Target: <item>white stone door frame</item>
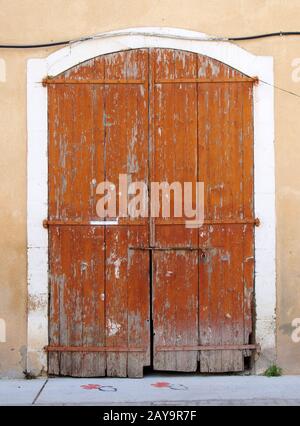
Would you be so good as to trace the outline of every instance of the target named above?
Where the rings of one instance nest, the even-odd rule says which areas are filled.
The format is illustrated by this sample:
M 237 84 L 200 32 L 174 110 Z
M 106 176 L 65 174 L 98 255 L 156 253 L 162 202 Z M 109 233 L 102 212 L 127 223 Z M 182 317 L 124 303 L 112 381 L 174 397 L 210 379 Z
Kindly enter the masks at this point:
M 43 348 L 48 344 L 48 232 L 41 224 L 48 214 L 48 147 L 47 88 L 42 85 L 43 78 L 47 76 L 55 76 L 76 65 L 97 56 L 123 50 L 141 48 L 166 48 L 184 50 L 208 56 L 224 63 L 251 77 L 258 77 L 261 81 L 254 89 L 254 141 L 255 183 L 255 216 L 260 218 L 261 226 L 255 229 L 255 273 L 256 323 L 256 342 L 261 344 L 262 352 L 255 366 L 255 372 L 260 372 L 276 357 L 276 305 L 275 220 L 275 174 L 274 151 L 274 117 L 273 58 L 254 55 L 231 43 L 220 41 L 213 41 L 210 37 L 198 32 L 169 28 L 136 28 L 100 34 L 90 39 L 70 44 L 43 59 L 29 59 L 27 71 L 27 95 L 28 133 L 27 182 L 28 186 L 27 205 L 28 265 L 28 345 L 27 370 L 37 375 L 47 371 L 47 358 Z

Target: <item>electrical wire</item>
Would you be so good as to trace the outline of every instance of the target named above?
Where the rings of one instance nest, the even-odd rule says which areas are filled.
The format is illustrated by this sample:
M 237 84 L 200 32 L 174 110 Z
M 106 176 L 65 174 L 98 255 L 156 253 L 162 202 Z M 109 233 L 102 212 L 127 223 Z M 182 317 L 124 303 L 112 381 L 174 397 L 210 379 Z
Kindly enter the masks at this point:
M 242 41 L 258 39 L 274 37 L 283 36 L 298 36 L 300 35 L 300 31 L 295 31 L 285 32 L 281 31 L 279 32 L 270 33 L 255 35 L 251 36 L 235 37 L 230 37 L 229 36 L 228 41 Z
M 296 97 L 300 98 L 300 94 L 291 91 L 275 85 L 260 79 L 259 82 L 260 82 L 274 88 L 275 89 L 283 92 Z
M 295 36 L 300 36 L 300 31 L 284 31 L 247 36 L 235 37 L 223 37 L 219 36 L 213 37 L 196 37 L 181 35 L 176 35 L 165 33 L 158 34 L 154 32 L 136 31 L 127 31 L 122 30 L 108 33 L 103 33 L 92 36 L 83 37 L 78 39 L 36 44 L 0 44 L 0 49 L 27 49 L 44 48 L 67 45 L 71 45 L 80 42 L 105 38 L 114 36 L 115 37 L 125 35 L 131 35 L 156 36 L 167 38 L 186 40 L 203 42 L 204 41 L 218 42 L 235 41 L 244 41 L 274 37 Z M 278 90 L 294 96 L 300 98 L 300 94 L 285 89 L 262 80 L 259 81 Z
M 57 42 L 53 42 L 40 44 L 36 44 L 16 45 L 15 44 L 9 45 L 4 45 L 0 44 L 0 49 L 23 49 L 42 48 L 51 47 L 65 45 L 69 44 L 72 41 L 59 41 Z
M 163 34 L 152 33 L 148 33 L 135 31 L 129 32 L 122 31 L 118 32 L 113 32 L 104 34 L 100 34 L 93 36 L 89 36 L 77 39 L 53 42 L 38 44 L 0 44 L 0 49 L 25 49 L 42 48 L 59 46 L 72 44 L 77 42 L 91 40 L 108 37 L 114 36 L 125 35 L 131 35 L 158 36 L 168 38 L 178 38 L 187 40 L 208 41 L 244 41 L 251 40 L 274 37 L 281 36 L 300 36 L 300 31 L 283 31 L 249 36 L 233 37 L 200 37 L 178 36 L 170 34 L 163 33 Z

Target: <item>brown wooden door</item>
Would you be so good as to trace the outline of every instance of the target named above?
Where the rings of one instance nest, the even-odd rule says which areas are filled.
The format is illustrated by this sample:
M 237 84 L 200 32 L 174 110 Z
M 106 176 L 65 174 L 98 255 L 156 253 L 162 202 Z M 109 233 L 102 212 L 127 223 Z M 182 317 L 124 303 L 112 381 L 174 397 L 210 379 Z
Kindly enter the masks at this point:
M 149 289 L 149 252 L 128 250 L 131 245 L 149 245 L 147 221 L 139 225 L 135 222 L 115 226 L 91 225 L 99 221 L 96 211 L 97 196 L 96 191 L 97 184 L 107 180 L 116 184 L 120 173 L 128 174 L 133 181 L 148 181 L 148 92 L 147 88 L 148 70 L 148 51 L 142 50 L 114 54 L 101 57 L 79 66 L 58 78 L 66 83 L 49 85 L 49 219 L 55 224 L 50 227 L 50 346 L 62 346 L 62 351 L 49 352 L 49 374 L 79 376 L 142 376 L 143 366 L 150 364 Z M 92 84 L 90 80 L 103 81 L 107 84 Z M 85 84 L 74 84 L 79 81 Z
M 249 344 L 252 337 L 254 248 L 253 243 L 253 139 L 252 116 L 252 83 L 238 72 L 212 59 L 191 53 L 160 49 L 151 52 L 151 69 L 153 85 L 152 102 L 153 155 L 151 172 L 154 181 L 205 182 L 205 224 L 199 229 L 188 229 L 174 218 L 154 223 L 153 246 L 165 249 L 153 251 L 153 309 L 154 333 L 154 370 L 196 371 L 198 360 L 200 364 L 200 371 L 205 373 L 239 371 L 244 370 L 244 356 L 250 352 L 238 348 Z
M 48 82 L 49 108 L 49 204 L 50 318 L 49 373 L 54 375 L 139 377 L 143 375 L 143 367 L 152 365 L 155 370 L 196 371 L 200 362 L 200 372 L 242 371 L 252 335 L 253 309 L 253 173 L 252 80 L 219 62 L 197 54 L 166 49 L 139 49 L 102 56 L 81 64 Z M 167 218 L 119 219 L 118 225 L 100 223 L 96 213 L 97 183 L 107 180 L 117 184 L 119 174 L 127 174 L 130 181 L 181 183 L 203 181 L 205 186 L 205 223 L 201 228 L 187 229 L 185 219 Z

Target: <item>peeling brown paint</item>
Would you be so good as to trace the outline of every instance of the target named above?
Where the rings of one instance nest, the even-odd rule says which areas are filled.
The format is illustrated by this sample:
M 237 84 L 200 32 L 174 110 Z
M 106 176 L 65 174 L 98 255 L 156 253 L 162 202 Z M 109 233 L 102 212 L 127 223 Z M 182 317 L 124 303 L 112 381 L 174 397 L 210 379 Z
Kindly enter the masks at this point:
M 103 352 L 85 354 L 78 352 L 49 353 L 49 370 L 51 374 L 78 376 L 141 376 L 145 365 L 150 365 L 150 302 L 152 306 L 154 333 L 153 339 L 154 369 L 159 370 L 196 371 L 199 358 L 201 372 L 243 371 L 243 352 L 234 350 L 205 352 L 191 351 L 158 351 L 160 346 L 248 345 L 252 327 L 253 265 L 253 223 L 245 224 L 242 219 L 253 217 L 253 148 L 251 83 L 238 72 L 217 61 L 192 53 L 167 49 L 141 49 L 106 55 L 81 64 L 58 77 L 61 84 L 49 85 L 49 217 L 59 222 L 50 228 L 50 346 L 145 347 L 145 353 Z M 129 181 L 182 182 L 204 181 L 206 217 L 208 223 L 200 229 L 188 229 L 184 226 L 150 220 L 141 223 L 110 227 L 79 226 L 84 221 L 96 220 L 96 183 L 107 180 L 118 184 L 119 173 L 129 174 Z M 205 258 L 196 251 L 187 251 L 185 247 L 204 247 Z M 163 248 L 159 251 L 136 250 L 133 248 L 151 246 Z M 58 224 L 65 219 L 79 224 L 76 226 Z M 31 308 L 38 309 L 40 300 L 33 300 Z M 201 83 L 202 79 L 217 79 L 216 83 Z M 154 282 L 150 283 L 150 255 Z M 85 84 L 69 84 L 75 80 L 86 80 Z M 138 79 L 138 84 L 133 84 L 128 79 Z M 221 83 L 223 78 L 234 82 Z M 150 301 L 150 284 L 153 297 Z

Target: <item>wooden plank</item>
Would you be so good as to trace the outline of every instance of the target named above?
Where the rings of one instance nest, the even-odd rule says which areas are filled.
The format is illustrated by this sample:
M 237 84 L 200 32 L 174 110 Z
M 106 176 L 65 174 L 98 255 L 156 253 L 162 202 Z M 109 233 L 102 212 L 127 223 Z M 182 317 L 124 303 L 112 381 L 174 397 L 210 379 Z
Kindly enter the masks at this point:
M 65 228 L 60 231 L 60 238 L 61 244 L 60 248 L 61 258 L 61 268 L 64 281 L 60 288 L 60 294 L 59 298 L 60 302 L 60 345 L 68 345 L 72 344 L 72 324 L 74 299 L 73 279 L 72 281 L 74 271 L 73 266 L 73 241 L 74 237 L 72 229 L 68 228 Z M 60 375 L 65 376 L 72 376 L 72 354 L 62 353 L 60 357 Z
M 145 226 L 131 226 L 135 222 L 143 222 L 142 218 L 130 220 L 127 232 L 127 256 L 128 326 L 128 346 L 141 346 L 147 348 L 146 353 L 128 353 L 127 377 L 143 377 L 143 367 L 151 365 L 150 332 L 150 254 L 128 250 L 128 246 L 149 244 L 149 218 L 144 219 Z M 140 78 L 148 82 L 141 87 L 130 86 L 129 91 L 129 98 L 132 102 L 127 102 L 127 112 L 128 116 L 127 133 L 128 146 L 127 151 L 127 172 L 132 182 L 144 182 L 148 187 L 149 181 L 149 148 L 148 144 L 149 124 L 149 93 L 148 89 L 149 69 L 149 51 L 144 49 L 128 52 L 126 78 L 135 79 Z
M 104 245 L 104 231 L 98 228 L 91 227 L 89 228 L 81 228 L 83 231 L 83 236 L 81 240 L 82 254 L 82 286 L 82 346 L 95 345 L 101 347 L 105 347 L 105 307 L 104 270 L 105 260 L 103 247 Z M 82 377 L 91 377 L 104 376 L 106 369 L 106 360 L 104 355 L 92 353 L 82 355 Z
M 253 89 L 252 85 L 246 85 L 243 89 L 243 98 L 242 102 L 243 108 L 243 139 L 244 143 L 243 152 L 243 197 L 244 215 L 246 218 L 248 214 L 253 214 L 254 208 L 254 158 L 253 123 Z M 243 266 L 244 270 L 244 341 L 251 343 L 253 340 L 253 318 L 255 317 L 254 306 L 254 229 L 250 226 L 244 226 L 244 262 Z
M 58 228 L 52 228 L 49 232 L 49 266 L 51 273 L 49 280 L 49 314 L 50 318 L 49 325 L 49 341 L 50 345 L 60 345 L 60 303 L 59 299 L 60 293 L 60 287 L 63 283 L 64 278 L 61 272 L 61 264 L 59 234 L 60 232 Z M 59 375 L 60 371 L 60 358 L 58 353 L 48 353 L 48 371 L 49 375 Z
M 73 104 L 74 98 L 72 89 L 68 91 L 63 85 L 57 90 L 49 90 L 49 122 L 51 123 L 49 129 L 49 215 L 50 219 L 64 219 L 68 217 L 69 213 L 69 199 L 70 193 L 68 185 L 69 183 L 65 175 L 71 168 L 72 158 L 70 154 L 70 142 L 72 138 L 72 128 Z M 70 238 L 71 230 L 69 233 L 65 230 L 57 231 L 50 235 L 50 256 L 55 261 L 59 262 L 59 265 L 49 264 L 54 268 L 50 271 L 55 280 L 59 279 L 59 319 L 50 318 L 50 330 L 57 319 L 59 330 L 59 343 L 63 345 L 69 344 L 70 326 L 69 298 L 71 291 L 71 250 L 66 247 Z M 59 365 L 54 374 L 58 372 L 62 375 L 70 375 L 72 368 L 72 359 L 70 354 L 61 354 L 58 358 Z M 55 296 L 52 292 L 52 288 L 50 286 L 50 300 L 55 300 Z
M 82 296 L 83 300 L 83 311 L 82 315 L 83 319 L 83 334 L 82 345 L 94 345 L 104 347 L 106 343 L 105 338 L 105 240 L 104 229 L 97 227 L 87 227 L 84 247 L 87 258 L 88 270 L 84 284 Z M 84 201 L 89 219 L 96 219 L 96 205 L 97 201 L 96 190 L 97 183 L 101 182 L 104 178 L 104 133 L 105 131 L 102 119 L 105 99 L 104 88 L 96 86 L 84 90 L 88 93 L 83 92 L 84 97 L 89 97 L 89 103 L 87 107 L 89 113 L 88 117 L 81 116 L 84 120 L 83 127 L 83 134 L 87 134 L 85 141 L 89 148 L 85 151 L 86 156 L 81 157 L 88 167 L 83 171 L 87 177 L 86 196 Z M 103 376 L 106 372 L 106 356 L 97 352 L 96 354 L 84 354 L 82 362 L 82 375 L 88 377 Z M 104 62 L 103 58 L 95 58 L 91 66 L 85 73 L 85 79 L 92 77 L 97 78 L 104 77 Z M 86 132 L 86 128 L 91 129 L 91 131 Z M 84 214 L 80 217 L 85 218 Z
M 173 345 L 179 342 L 183 344 L 198 344 L 198 253 L 193 253 L 182 250 L 172 250 L 165 252 L 153 252 L 153 309 L 154 339 L 154 369 L 158 370 L 181 371 L 197 371 L 197 352 L 179 353 L 175 352 L 161 353 L 156 351 L 156 347 L 162 344 Z M 153 157 L 151 173 L 152 181 L 159 182 L 196 182 L 197 176 L 197 84 L 179 85 L 158 85 L 154 86 L 153 115 L 154 138 Z M 152 74 L 156 80 L 166 77 L 170 78 L 191 77 L 196 77 L 197 56 L 190 53 L 158 49 L 151 52 Z M 174 247 L 197 246 L 198 240 L 197 232 L 187 228 L 183 225 L 165 225 L 161 227 L 156 219 L 154 233 L 154 245 L 158 247 Z M 170 196 L 171 206 L 174 205 L 174 196 L 172 192 Z M 175 211 L 171 208 L 171 221 Z
M 250 97 L 246 100 L 242 94 L 249 90 L 250 84 L 246 85 L 239 83 L 234 85 L 224 84 L 206 85 L 202 84 L 198 86 L 199 130 L 200 178 L 206 180 L 206 214 L 207 222 L 211 221 L 211 226 L 200 230 L 200 245 L 206 243 L 213 247 L 221 247 L 213 251 L 209 251 L 204 263 L 200 265 L 200 345 L 237 345 L 249 343 L 249 333 L 247 340 L 244 335 L 244 255 L 243 243 L 246 226 L 242 226 L 242 219 L 253 215 L 253 188 L 251 183 L 253 175 L 253 160 L 251 155 L 253 147 L 251 136 L 245 137 L 245 126 L 251 129 L 252 118 Z M 200 368 L 202 372 L 243 371 L 243 352 L 227 350 L 220 352 L 200 352 Z M 216 65 L 211 59 L 202 57 L 199 61 L 199 73 L 210 75 L 213 69 L 216 78 L 232 77 L 236 72 L 223 65 Z M 253 286 L 253 276 L 249 267 L 247 285 L 251 300 Z M 252 320 L 248 302 L 247 315 L 248 327 Z M 247 202 L 252 206 L 245 209 L 245 184 L 247 188 Z M 241 217 L 240 223 L 233 224 L 233 218 Z M 251 255 L 251 243 L 246 252 Z M 245 171 L 244 167 L 245 158 L 248 163 Z M 221 225 L 217 226 L 218 220 Z
M 199 116 L 202 120 L 198 124 L 200 134 L 204 139 L 198 141 L 202 148 L 202 154 L 204 157 L 200 164 L 200 168 L 206 162 L 205 168 L 199 174 L 204 177 L 206 185 L 206 217 L 210 219 L 219 220 L 220 216 L 218 209 L 220 205 L 220 189 L 217 185 L 219 184 L 215 176 L 220 174 L 220 159 L 219 155 L 224 155 L 223 151 L 218 154 L 217 145 L 221 144 L 221 117 L 219 117 L 220 93 L 220 84 L 211 86 L 205 85 L 199 85 L 198 90 L 199 96 L 199 100 L 206 101 L 202 104 L 198 105 L 199 111 Z M 220 264 L 218 261 L 220 249 L 215 248 L 207 254 L 204 272 L 200 284 L 199 292 L 200 298 L 200 318 L 199 322 L 200 328 L 200 339 L 201 345 L 215 344 L 220 344 L 222 301 L 223 284 L 220 269 Z M 200 353 L 200 368 L 202 372 L 214 372 L 221 371 L 222 353 L 213 351 L 209 353 Z M 219 226 L 209 227 L 209 238 L 211 239 L 211 232 L 218 236 L 213 243 L 217 243 L 222 246 L 221 234 L 218 235 Z M 209 62 L 204 58 L 199 58 L 199 68 L 198 73 L 201 72 L 202 67 L 206 66 L 204 73 L 210 72 Z M 219 67 L 217 64 L 215 73 L 219 72 Z M 202 175 L 205 169 L 206 175 Z M 210 246 L 213 247 L 212 243 L 210 240 Z
M 228 189 L 225 193 L 226 201 L 222 213 L 222 217 L 243 217 L 243 146 L 242 129 L 241 88 L 241 84 L 231 85 L 225 84 L 223 91 L 224 106 L 226 109 L 226 123 L 223 128 L 225 130 L 223 139 L 226 146 L 226 165 L 224 165 L 224 186 Z M 222 328 L 222 343 L 225 344 L 231 343 L 240 344 L 244 343 L 243 334 L 243 281 L 242 258 L 243 248 L 242 243 L 243 239 L 242 228 L 228 225 L 225 230 L 224 237 L 224 251 L 221 259 L 225 285 L 223 305 L 224 324 Z M 244 367 L 243 362 L 243 355 L 242 351 L 226 351 L 222 353 L 222 371 L 243 371 Z
M 219 345 L 222 343 L 221 339 L 222 325 L 223 319 L 222 315 L 223 291 L 224 285 L 219 258 L 222 248 L 216 247 L 207 253 L 203 265 L 200 264 L 200 287 L 199 291 L 200 305 L 199 317 L 200 337 L 200 345 Z M 216 350 L 209 352 L 200 352 L 200 371 L 207 373 L 214 373 L 222 371 L 222 354 Z M 214 237 L 214 243 L 222 244 L 221 234 L 218 226 L 213 229 L 218 233 L 217 235 L 218 239 Z M 210 229 L 209 230 L 210 238 L 212 238 Z
M 223 147 L 221 143 L 222 119 L 220 115 L 220 84 L 212 85 L 198 85 L 198 102 L 199 118 L 198 123 L 199 139 L 202 155 L 199 165 L 200 167 L 199 176 L 204 178 L 205 186 L 206 219 L 211 220 L 220 220 L 222 183 L 218 179 L 223 170 L 221 162 L 224 157 Z M 200 339 L 200 345 L 221 344 L 220 338 L 222 323 L 222 303 L 223 281 L 219 263 L 220 250 L 219 246 L 223 246 L 222 235 L 219 224 L 208 227 L 208 242 L 210 247 L 216 247 L 207 254 L 204 266 L 200 265 L 201 276 L 199 287 L 200 309 L 199 313 Z M 222 353 L 213 351 L 209 353 L 200 353 L 200 372 L 217 372 L 222 371 Z M 211 69 L 211 63 L 207 58 L 199 57 L 199 64 L 198 74 L 210 75 Z M 220 67 L 215 63 L 215 74 L 220 74 Z
M 50 133 L 49 146 L 49 168 L 50 172 L 49 195 L 49 217 L 83 220 L 91 217 L 95 202 L 95 190 L 91 185 L 92 181 L 103 180 L 103 166 L 101 166 L 101 144 L 95 142 L 101 137 L 101 129 L 98 124 L 98 111 L 101 106 L 99 100 L 99 90 L 87 87 L 75 89 L 64 85 L 54 89 L 60 104 L 54 111 L 49 121 L 54 128 Z M 76 231 L 65 227 L 60 231 L 61 237 L 61 246 L 56 255 L 60 255 L 63 275 L 66 282 L 65 289 L 60 288 L 60 338 L 62 344 L 82 344 L 82 341 L 96 339 L 96 344 L 103 344 L 99 335 L 104 332 L 104 319 L 100 312 L 97 297 L 103 285 L 103 275 L 101 268 L 104 263 L 101 259 L 102 249 L 97 253 L 99 242 L 103 245 L 103 230 L 94 231 L 88 228 L 82 229 L 78 227 Z M 78 376 L 104 375 L 105 370 L 105 359 L 102 354 L 90 354 L 86 356 L 79 354 L 60 354 L 61 364 L 60 374 Z M 84 78 L 97 70 L 92 59 L 84 72 L 77 67 L 70 72 L 74 74 L 81 74 Z M 84 274 L 81 267 L 84 263 L 89 270 L 88 275 Z M 91 256 L 97 257 L 100 261 L 93 262 Z M 50 96 L 49 102 L 51 106 L 53 102 Z M 91 248 L 95 244 L 96 252 Z
M 90 158 L 90 148 L 92 145 L 92 113 L 92 95 L 91 88 L 87 86 L 74 87 L 74 102 L 70 126 L 72 126 L 72 142 L 70 139 L 70 148 L 72 165 L 72 169 L 66 170 L 66 179 L 69 183 L 71 217 L 83 220 L 89 218 L 90 183 L 92 180 L 91 172 L 92 156 Z M 83 344 L 84 313 L 85 309 L 84 302 L 84 298 L 85 286 L 88 290 L 92 284 L 90 278 L 90 253 L 88 253 L 86 241 L 86 233 L 90 228 L 80 227 L 72 230 L 72 239 L 70 243 L 73 249 L 73 254 L 71 262 L 72 274 L 72 290 L 68 302 L 72 307 L 72 315 L 68 319 L 70 323 L 70 338 L 69 345 L 75 346 L 79 346 Z M 89 375 L 89 370 L 83 372 L 83 362 L 85 355 L 80 353 L 71 353 L 72 360 L 71 375 L 74 377 L 82 377 L 85 372 Z M 93 71 L 93 60 L 90 67 L 84 67 L 79 71 L 83 78 L 87 78 Z
M 154 366 L 155 370 L 192 372 L 197 370 L 197 351 L 181 352 L 161 352 L 157 350 L 158 345 L 187 345 L 197 344 L 198 339 L 197 324 L 198 320 L 197 316 L 198 268 L 198 256 L 196 252 L 187 254 L 186 251 L 177 251 L 174 255 L 173 251 L 165 253 L 159 252 L 155 252 L 153 256 L 153 288 L 154 290 L 153 299 L 155 343 L 154 350 Z
M 94 183 L 103 177 L 103 164 L 97 159 L 103 157 L 103 150 L 97 136 L 103 137 L 103 125 L 99 124 L 103 110 L 102 93 L 96 92 L 93 87 L 85 86 L 76 86 L 76 104 L 74 112 L 75 122 L 73 126 L 74 140 L 72 146 L 73 150 L 72 185 L 72 194 L 73 218 L 80 218 L 80 220 L 87 220 L 95 217 L 96 188 Z M 81 284 L 81 294 L 78 298 L 78 314 L 81 319 L 78 322 L 78 339 L 74 345 L 91 344 L 96 341 L 98 345 L 105 345 L 104 338 L 104 315 L 99 312 L 102 323 L 102 332 L 100 337 L 97 326 L 97 317 L 95 313 L 95 304 L 99 310 L 99 297 L 104 291 L 104 273 L 103 266 L 99 276 L 93 260 L 96 255 L 102 262 L 97 264 L 98 269 L 105 262 L 102 250 L 95 254 L 93 248 L 101 248 L 96 244 L 96 237 L 94 228 L 84 228 L 80 227 L 75 234 L 78 239 L 78 269 L 77 282 Z M 90 377 L 105 374 L 105 357 L 100 354 L 73 354 L 73 375 Z M 95 61 L 91 60 L 89 66 L 81 67 L 80 74 L 81 78 L 87 79 L 95 74 Z M 104 234 L 100 229 L 100 238 L 104 243 Z M 100 171 L 96 169 L 100 164 Z M 99 371 L 99 360 L 101 367 Z M 99 281 L 95 282 L 97 277 Z
M 243 249 L 242 244 L 243 239 L 242 228 L 235 226 L 227 226 L 225 232 L 225 240 L 223 258 L 223 268 L 224 280 L 226 284 L 224 294 L 224 315 L 225 319 L 222 331 L 222 341 L 224 344 L 232 342 L 239 344 L 243 343 L 243 281 L 242 258 Z M 226 197 L 227 201 L 224 207 L 223 214 L 225 217 L 236 216 L 243 217 L 243 144 L 242 133 L 240 91 L 241 85 L 230 86 L 226 85 L 224 93 L 225 97 L 231 100 L 227 109 L 228 113 L 226 116 L 226 134 L 224 139 L 227 147 L 227 155 L 226 174 L 224 183 L 227 189 Z M 242 371 L 244 367 L 243 364 L 243 355 L 241 351 L 226 351 L 222 356 L 222 369 L 225 371 Z
M 93 163 L 95 153 L 93 149 L 93 95 L 92 88 L 88 86 L 74 86 L 75 99 L 72 120 L 73 139 L 71 143 L 72 169 L 69 170 L 69 176 L 65 178 L 70 180 L 71 200 L 71 217 L 83 220 L 90 218 L 91 183 L 93 179 Z M 84 305 L 85 293 L 91 291 L 93 284 L 91 270 L 91 254 L 89 251 L 87 235 L 91 229 L 81 227 L 74 230 L 73 237 L 73 285 L 72 292 L 74 316 L 72 323 L 72 331 L 70 345 L 80 346 L 88 336 L 84 336 L 85 322 L 89 320 L 90 311 L 94 308 Z M 78 353 L 72 353 L 72 376 L 79 377 L 84 375 L 91 376 L 87 363 L 83 364 L 88 359 L 91 363 L 94 358 L 94 354 L 85 355 Z M 79 71 L 82 79 L 89 78 L 94 72 L 94 61 L 92 60 L 89 66 L 82 67 Z
M 143 367 L 151 365 L 150 352 L 150 270 L 150 260 L 149 253 L 127 250 L 127 272 L 128 294 L 128 347 L 141 347 L 146 348 L 146 352 L 142 353 L 128 353 L 128 377 L 143 377 Z M 134 227 L 130 228 L 130 237 L 127 241 L 127 247 L 132 244 L 138 245 L 147 243 L 149 239 L 149 233 L 148 226 L 143 229 Z
M 63 283 L 64 278 L 62 274 L 61 266 L 60 237 L 58 229 L 52 228 L 49 232 L 49 267 L 51 273 L 49 277 L 49 343 L 56 345 L 60 343 L 60 288 Z M 57 120 L 55 120 L 56 115 L 61 114 L 63 110 L 62 105 L 62 98 L 60 95 L 60 91 L 49 88 L 48 93 L 49 105 L 48 109 L 49 125 L 49 163 L 48 167 L 49 181 L 49 200 L 48 211 L 49 217 L 53 217 L 56 209 L 55 196 L 55 172 L 58 161 L 58 149 L 56 149 L 57 140 L 56 136 Z M 59 375 L 60 371 L 60 356 L 57 354 L 48 354 L 48 370 L 50 375 Z
M 127 343 L 129 339 L 135 342 L 143 341 L 148 348 L 148 358 L 150 351 L 150 338 L 149 334 L 150 322 L 146 323 L 145 314 L 149 318 L 149 277 L 144 275 L 145 271 L 149 271 L 148 254 L 134 253 L 130 252 L 132 270 L 127 271 L 126 266 L 128 262 L 128 246 L 131 237 L 136 231 L 131 231 L 130 227 L 106 227 L 107 270 L 106 275 L 107 288 L 106 297 L 107 344 L 116 346 Z M 148 93 L 142 86 L 118 86 L 114 85 L 106 88 L 106 107 L 105 112 L 108 120 L 106 132 L 106 171 L 105 175 L 107 180 L 116 184 L 119 180 L 119 174 L 127 174 L 131 182 L 142 181 L 148 183 L 148 146 L 147 142 L 148 126 Z M 118 53 L 111 57 L 106 57 L 105 70 L 105 78 L 148 78 L 148 52 L 144 50 Z M 149 364 L 149 360 L 140 354 L 110 353 L 107 357 L 107 375 L 123 377 L 128 376 L 140 377 L 143 373 L 143 366 Z M 147 226 L 139 229 L 143 244 L 148 244 L 147 236 L 148 230 Z M 140 258 L 145 263 L 143 273 L 137 270 L 136 258 Z M 136 299 L 138 294 L 142 296 L 141 300 Z M 118 331 L 114 332 L 116 326 Z
M 128 249 L 129 244 L 147 243 L 148 233 L 146 227 L 142 233 L 136 227 L 128 228 L 109 227 L 106 231 L 107 256 L 106 271 L 107 286 L 106 293 L 106 318 L 107 334 L 106 339 L 107 345 L 111 347 L 127 346 L 141 347 L 146 348 L 146 353 L 107 353 L 107 375 L 122 377 L 142 377 L 144 365 L 149 365 L 150 337 L 149 296 L 149 254 Z

